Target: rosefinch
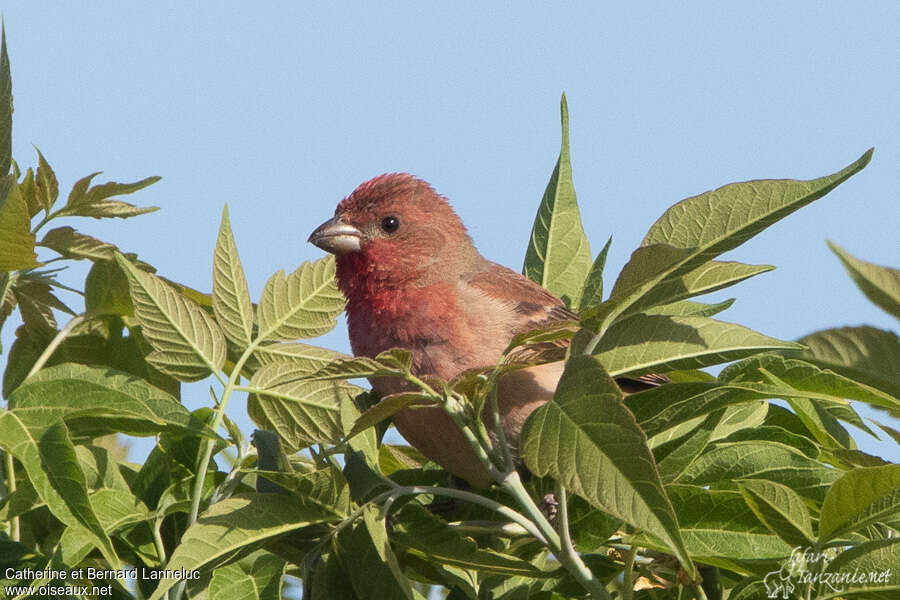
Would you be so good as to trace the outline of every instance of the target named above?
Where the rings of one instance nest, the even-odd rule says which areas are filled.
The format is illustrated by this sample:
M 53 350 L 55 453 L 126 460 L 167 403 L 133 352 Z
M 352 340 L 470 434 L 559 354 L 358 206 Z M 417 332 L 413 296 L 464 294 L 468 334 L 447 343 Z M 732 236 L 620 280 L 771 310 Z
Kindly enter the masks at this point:
M 417 376 L 430 375 L 447 380 L 468 369 L 495 365 L 514 335 L 560 320 L 577 318 L 558 297 L 516 272 L 484 258 L 474 246 L 463 224 L 445 199 L 427 183 L 408 174 L 384 174 L 364 183 L 339 203 L 334 217 L 315 229 L 308 241 L 337 256 L 337 284 L 346 297 L 350 343 L 354 355 L 371 357 L 396 346 L 413 352 L 412 370 Z M 490 485 L 491 479 L 450 417 L 439 407 L 404 409 L 393 416 L 397 429 L 411 445 L 455 475 L 480 488 Z M 499 381 L 498 404 L 507 441 L 514 450 L 527 415 L 552 398 L 563 369 L 562 361 L 510 372 Z M 383 377 L 370 379 L 373 389 L 382 396 L 409 389 L 408 383 L 398 378 Z M 651 385 L 637 380 L 620 380 L 620 386 L 634 390 Z

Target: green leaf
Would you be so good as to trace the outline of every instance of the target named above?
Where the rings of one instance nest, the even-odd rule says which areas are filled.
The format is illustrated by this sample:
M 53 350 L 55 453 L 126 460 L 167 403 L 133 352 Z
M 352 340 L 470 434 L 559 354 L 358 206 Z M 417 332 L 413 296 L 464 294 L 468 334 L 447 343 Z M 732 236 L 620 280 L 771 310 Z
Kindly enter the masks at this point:
M 798 357 L 820 367 L 829 369 L 840 375 L 880 390 L 896 398 L 900 398 L 900 338 L 894 333 L 867 326 L 859 326 L 830 329 L 814 333 L 798 340 L 809 348 Z M 900 412 L 894 411 L 899 417 Z
M 708 304 L 685 300 L 680 301 L 669 304 L 660 305 L 652 307 L 643 312 L 646 314 L 653 315 L 686 316 L 711 317 L 727 309 L 736 301 L 732 298 L 715 304 Z
M 350 402 L 361 389 L 344 381 L 318 381 L 307 379 L 307 372 L 289 363 L 274 363 L 261 368 L 255 373 L 247 390 L 252 393 L 248 405 L 248 411 L 251 417 L 261 428 L 276 431 L 293 451 L 317 442 L 336 441 L 342 437 L 344 432 L 341 424 L 340 411 L 342 402 Z
M 570 303 L 581 297 L 585 279 L 591 269 L 591 253 L 588 239 L 584 232 L 574 189 L 569 151 L 568 109 L 564 93 L 561 102 L 562 143 L 559 157 L 545 191 L 535 219 L 523 267 L 524 275 Z
M 208 594 L 209 600 L 278 600 L 282 598 L 281 581 L 287 564 L 283 559 L 265 551 L 258 551 L 234 563 L 230 564 L 215 570 L 209 585 Z
M 118 559 L 111 542 L 94 513 L 88 498 L 85 476 L 81 470 L 75 451 L 64 424 L 58 421 L 48 427 L 37 438 L 13 412 L 0 410 L 0 448 L 11 454 L 22 463 L 35 490 L 56 518 L 68 526 L 82 526 L 89 531 L 92 544 L 97 547 L 111 565 L 118 565 Z
M 35 189 L 42 206 L 48 216 L 52 207 L 58 198 L 59 192 L 59 186 L 54 172 L 41 152 L 36 149 L 38 154 L 39 164 L 35 177 Z
M 354 423 L 347 437 L 351 438 L 362 431 L 379 423 L 389 418 L 401 410 L 413 406 L 429 406 L 435 404 L 429 397 L 422 393 L 402 392 L 383 397 L 380 401 L 362 413 Z
M 392 549 L 388 536 L 386 519 L 377 506 L 370 504 L 364 507 L 363 516 L 363 521 L 380 560 L 389 567 L 394 578 L 404 595 L 410 600 L 414 598 L 413 590 L 410 582 L 404 573 Z
M 774 223 L 798 209 L 823 196 L 864 167 L 871 160 L 872 149 L 855 162 L 837 173 L 811 181 L 781 180 L 761 180 L 731 184 L 682 201 L 669 208 L 651 228 L 623 271 L 628 282 L 617 286 L 610 299 L 582 316 L 583 323 L 596 331 L 603 331 L 620 316 L 626 314 L 636 305 L 647 307 L 661 301 L 656 295 L 658 287 L 669 283 L 727 251 L 736 247 Z
M 196 381 L 222 369 L 226 355 L 226 344 L 221 330 L 214 320 L 195 303 L 185 298 L 157 277 L 138 269 L 121 255 L 117 255 L 118 263 L 128 278 L 136 316 L 142 326 L 144 336 L 155 350 L 146 359 L 157 368 L 183 381 Z
M 799 349 L 799 345 L 774 339 L 744 327 L 703 317 L 678 317 L 638 314 L 613 325 L 601 339 L 594 352 L 612 376 L 640 374 L 648 372 L 705 367 L 746 357 L 761 352 L 774 349 Z
M 815 460 L 810 459 L 798 450 L 779 443 L 763 441 L 747 441 L 743 442 L 719 442 L 692 463 L 678 478 L 678 482 L 698 486 L 730 484 L 737 479 L 762 479 L 786 485 L 805 498 L 822 502 L 831 484 L 840 477 L 840 473 Z
M 310 263 L 305 262 L 286 278 L 280 269 L 266 283 L 258 308 L 259 337 L 264 340 L 292 340 L 315 337 L 330 331 L 335 326 L 337 316 L 344 310 L 345 300 L 335 282 L 335 263 L 333 255 Z
M 774 533 L 793 546 L 811 546 L 813 542 L 812 522 L 807 508 L 801 497 L 789 487 L 775 482 L 758 479 L 746 479 L 738 482 L 738 487 L 748 505 L 762 522 Z
M 778 355 L 769 354 L 750 358 L 724 368 L 718 377 L 719 381 L 736 383 L 751 382 L 767 382 L 772 381 L 766 374 L 771 374 L 794 390 L 808 393 L 812 397 L 840 402 L 845 399 L 856 400 L 889 409 L 900 410 L 900 398 L 896 398 L 874 387 L 799 359 L 782 357 Z
M 329 512 L 340 518 L 349 515 L 351 511 L 351 504 L 348 484 L 342 472 L 335 465 L 307 473 L 303 473 L 280 471 L 256 471 L 258 477 L 262 477 L 278 486 L 293 495 L 301 497 L 307 502 L 319 505 L 323 512 Z
M 134 316 L 134 306 L 131 299 L 130 289 L 127 276 L 115 261 L 97 260 L 92 266 L 85 280 L 85 306 L 87 314 L 97 315 Z
M 872 523 L 896 514 L 900 511 L 900 465 L 891 465 L 854 469 L 843 474 L 829 490 L 822 506 L 819 523 L 819 541 L 825 542 L 847 534 Z
M 696 459 L 708 446 L 717 427 L 725 414 L 724 408 L 709 414 L 692 432 L 680 439 L 654 447 L 654 454 L 662 480 L 665 484 L 674 481 L 682 471 Z
M 152 435 L 169 428 L 192 432 L 190 413 L 175 398 L 143 380 L 108 368 L 100 368 L 71 363 L 66 363 L 41 370 L 13 391 L 9 400 L 21 422 L 33 432 L 38 432 L 60 419 L 64 419 L 73 431 L 98 435 L 114 432 L 120 432 L 135 435 Z
M 705 563 L 735 570 L 734 561 L 770 559 L 777 559 L 787 556 L 792 548 L 769 531 L 750 509 L 738 491 L 705 489 L 701 487 L 684 485 L 667 485 L 666 489 L 679 518 L 680 529 L 691 556 Z M 666 547 L 658 542 L 647 539 L 656 550 L 667 551 Z
M 227 564 L 236 552 L 284 533 L 314 524 L 334 521 L 335 517 L 322 511 L 320 507 L 304 503 L 302 499 L 278 494 L 240 494 L 214 504 L 185 533 L 166 566 L 170 570 L 182 569 L 189 571 L 215 565 Z M 167 578 L 161 581 L 149 600 L 159 600 L 176 583 L 177 579 Z
M 0 177 L 9 174 L 12 160 L 12 122 L 13 104 L 10 63 L 7 51 L 4 24 L 2 31 L 0 45 Z
M 900 563 L 900 538 L 895 537 L 865 542 L 844 551 L 826 565 L 826 576 L 833 574 L 836 585 L 828 587 L 839 588 L 835 591 L 819 597 L 824 600 L 834 598 L 862 598 L 866 600 L 895 600 L 900 590 L 900 574 L 897 570 Z
M 854 257 L 829 240 L 828 244 L 832 251 L 839 257 L 853 280 L 870 301 L 900 320 L 900 270 L 863 261 Z
M 323 380 L 391 376 L 402 376 L 410 372 L 412 355 L 409 351 L 399 348 L 393 348 L 378 354 L 375 358 L 361 357 L 356 357 L 336 360 L 328 364 L 309 375 L 309 379 Z
M 602 302 L 603 292 L 603 273 L 608 252 L 611 245 L 612 237 L 610 237 L 595 259 L 587 276 L 584 282 L 584 286 L 580 297 L 577 303 L 573 303 L 572 310 L 581 310 L 588 307 L 596 305 Z
M 124 183 L 110 182 L 90 187 L 91 181 L 99 172 L 87 176 L 76 182 L 68 197 L 66 205 L 57 212 L 57 216 L 81 216 L 99 218 L 117 217 L 126 218 L 156 211 L 158 207 L 139 208 L 126 202 L 112 200 L 108 199 L 117 196 L 130 194 L 147 187 L 160 180 L 158 176 L 149 177 L 133 183 Z
M 113 245 L 76 231 L 71 227 L 65 226 L 49 230 L 37 245 L 52 249 L 65 258 L 76 259 L 88 259 L 94 261 L 110 261 L 114 260 L 117 248 Z
M 30 228 L 30 217 L 27 205 L 12 174 L 0 177 L 0 271 L 11 271 L 23 269 L 29 269 L 40 266 L 34 251 L 35 243 L 35 237 Z
M 408 585 L 403 589 L 400 585 L 391 568 L 377 551 L 377 543 L 373 539 L 366 525 L 359 524 L 341 533 L 333 543 L 333 549 L 340 561 L 344 571 L 357 597 L 361 599 L 398 600 L 411 597 L 414 592 Z
M 246 280 L 229 221 L 227 205 L 223 210 L 222 219 L 214 255 L 212 304 L 215 316 L 227 338 L 242 348 L 250 345 L 253 329 L 254 313 Z
M 519 575 L 539 578 L 548 576 L 548 572 L 543 571 L 527 561 L 508 554 L 479 548 L 475 541 L 463 535 L 420 505 L 415 503 L 408 503 L 398 513 L 393 537 L 395 544 L 407 552 L 424 559 L 444 565 L 509 576 Z
M 661 539 L 690 572 L 694 569 L 680 536 L 674 511 L 665 493 L 661 479 L 645 436 L 632 415 L 623 405 L 621 392 L 596 357 L 579 355 L 568 361 L 552 401 L 534 411 L 525 423 L 522 433 L 522 455 L 530 470 L 540 476 L 551 475 L 569 489 L 585 498 L 593 505 Z
M 769 226 L 815 200 L 821 198 L 867 165 L 873 153 L 871 148 L 851 165 L 831 175 L 807 181 L 791 180 L 759 180 L 730 184 L 682 201 L 669 208 L 651 227 L 641 245 L 667 244 L 682 248 L 697 248 L 707 259 L 738 246 Z
M 625 404 L 634 414 L 645 433 L 651 437 L 677 425 L 707 414 L 726 406 L 760 400 L 771 397 L 767 390 L 761 390 L 748 386 L 731 386 L 710 382 L 687 382 L 683 383 L 671 383 L 629 395 L 624 400 Z

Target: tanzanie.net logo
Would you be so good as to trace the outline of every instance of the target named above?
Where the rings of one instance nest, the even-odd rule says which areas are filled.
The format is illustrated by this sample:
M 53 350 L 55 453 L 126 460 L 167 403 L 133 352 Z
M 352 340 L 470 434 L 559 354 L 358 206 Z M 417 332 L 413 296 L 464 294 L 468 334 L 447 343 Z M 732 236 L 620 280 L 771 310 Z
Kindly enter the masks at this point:
M 769 572 L 763 580 L 768 598 L 778 598 L 785 600 L 791 598 L 796 589 L 798 597 L 811 587 L 827 594 L 844 592 L 854 587 L 887 585 L 893 581 L 891 577 L 896 577 L 891 568 L 871 570 L 860 570 L 858 566 L 851 570 L 828 570 L 829 564 L 837 555 L 836 551 L 819 552 L 809 547 L 805 548 L 798 546 L 793 549 L 790 556 L 782 565 L 781 569 Z

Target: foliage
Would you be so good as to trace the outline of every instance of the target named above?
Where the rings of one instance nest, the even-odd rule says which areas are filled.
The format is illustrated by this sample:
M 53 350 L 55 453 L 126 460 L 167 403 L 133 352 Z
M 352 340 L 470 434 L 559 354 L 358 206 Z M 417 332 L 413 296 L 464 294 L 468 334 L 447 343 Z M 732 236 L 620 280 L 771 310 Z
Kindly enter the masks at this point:
M 581 319 L 515 338 L 498 364 L 445 381 L 416 377 L 409 352 L 397 348 L 369 360 L 298 342 L 330 331 L 344 307 L 331 257 L 301 265 L 291 274 L 276 272 L 253 305 L 226 209 L 213 255 L 213 291 L 206 295 L 156 275 L 150 264 L 68 225 L 38 233 L 62 217 L 129 218 L 150 211 L 118 200 L 157 180 L 93 185 L 94 173 L 76 182 L 61 208 L 57 178 L 44 155 L 23 174 L 11 159 L 11 111 L 0 110 L 0 323 L 16 309 L 24 321 L 8 354 L 0 419 L 3 483 L 0 499 L 0 576 L 4 584 L 109 586 L 114 598 L 279 598 L 288 593 L 285 575 L 298 577 L 306 598 L 423 598 L 434 585 L 453 599 L 622 597 L 627 598 L 763 598 L 774 572 L 789 580 L 785 565 L 821 576 L 801 589 L 811 594 L 833 594 L 821 577 L 854 569 L 896 569 L 892 579 L 847 587 L 843 595 L 887 597 L 900 591 L 900 466 L 860 452 L 845 425 L 873 434 L 849 401 L 861 402 L 900 416 L 900 342 L 895 334 L 864 326 L 811 333 L 796 344 L 713 318 L 732 303 L 704 304 L 692 299 L 772 269 L 768 266 L 719 261 L 717 257 L 836 187 L 868 164 L 871 150 L 840 172 L 811 181 L 769 180 L 730 184 L 673 205 L 650 229 L 604 300 L 603 271 L 609 241 L 593 262 L 572 186 L 566 102 L 562 97 L 562 148 L 535 220 L 523 272 L 566 299 Z M 528 418 L 520 452 L 531 475 L 524 480 L 504 445 L 492 442 L 479 418 L 499 377 L 512 369 L 562 357 L 538 351 L 543 341 L 571 339 L 556 397 Z M 410 447 L 384 442 L 388 418 L 401 408 L 433 405 L 444 408 L 466 435 L 498 485 L 483 492 L 462 489 Z M 900 271 L 859 260 L 832 244 L 856 284 L 876 304 L 900 319 Z M 133 464 L 108 444 L 111 433 L 155 437 L 156 445 L 143 464 Z M 378 399 L 347 380 L 375 376 L 402 377 L 419 391 Z M 190 413 L 180 403 L 180 384 L 213 377 L 213 406 Z M 50 263 L 88 259 L 93 265 L 80 291 L 61 284 Z M 669 373 L 670 383 L 624 397 L 612 378 L 650 373 Z M 224 413 L 237 394 L 260 429 L 249 439 Z M 0 73 L 0 107 L 11 106 L 11 83 L 4 39 Z M 83 295 L 84 309 L 76 312 L 56 297 L 59 290 Z M 697 369 L 731 362 L 717 378 Z M 236 456 L 223 471 L 212 458 Z M 900 431 L 875 423 L 899 444 Z M 794 559 L 793 548 L 809 551 L 801 564 Z

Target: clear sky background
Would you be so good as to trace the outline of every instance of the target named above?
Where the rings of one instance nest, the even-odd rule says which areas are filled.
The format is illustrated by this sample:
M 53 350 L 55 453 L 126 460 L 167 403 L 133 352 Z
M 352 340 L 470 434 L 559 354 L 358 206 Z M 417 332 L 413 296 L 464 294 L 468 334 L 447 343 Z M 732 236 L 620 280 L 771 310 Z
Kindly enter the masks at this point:
M 164 179 L 128 200 L 162 210 L 136 219 L 72 222 L 79 230 L 138 253 L 166 276 L 205 291 L 211 289 L 212 255 L 223 205 L 227 203 L 254 302 L 271 273 L 323 255 L 305 238 L 357 184 L 385 171 L 409 171 L 429 181 L 453 203 L 484 256 L 519 270 L 536 209 L 559 151 L 559 95 L 564 90 L 569 100 L 574 179 L 585 227 L 596 253 L 612 233 L 606 280 L 610 283 L 653 221 L 672 203 L 729 182 L 772 177 L 812 178 L 835 172 L 875 145 L 873 163 L 828 196 L 801 210 L 725 257 L 779 268 L 710 298 L 739 298 L 722 318 L 786 340 L 834 326 L 865 324 L 898 331 L 898 323 L 862 297 L 824 241 L 830 238 L 861 259 L 900 267 L 900 38 L 900 2 L 757 2 L 739 8 L 724 2 L 587 3 L 547 8 L 517 4 L 383 2 L 324 6 L 298 2 L 15 2 L 2 3 L 15 97 L 13 156 L 24 167 L 36 164 L 35 144 L 55 168 L 63 195 L 80 176 L 103 169 L 103 178 L 126 182 L 157 174 Z M 900 450 L 890 442 L 878 444 L 859 434 L 861 448 L 900 462 Z M 193 408 L 209 402 L 206 383 L 184 386 L 185 401 Z M 349 352 L 344 325 L 318 343 Z M 249 433 L 243 398 L 234 398 L 229 412 Z M 73 269 L 61 278 L 80 287 L 86 270 Z M 2 344 L 9 349 L 16 321 L 5 326 Z

